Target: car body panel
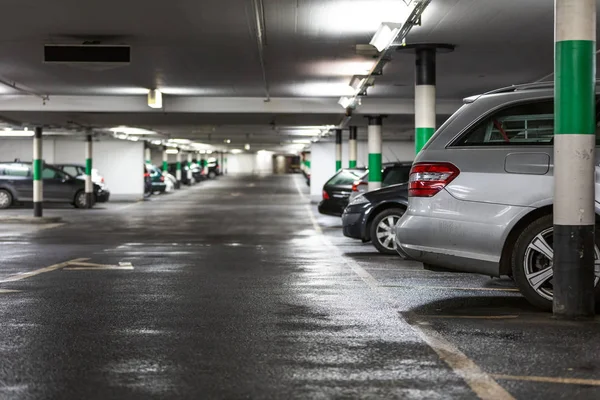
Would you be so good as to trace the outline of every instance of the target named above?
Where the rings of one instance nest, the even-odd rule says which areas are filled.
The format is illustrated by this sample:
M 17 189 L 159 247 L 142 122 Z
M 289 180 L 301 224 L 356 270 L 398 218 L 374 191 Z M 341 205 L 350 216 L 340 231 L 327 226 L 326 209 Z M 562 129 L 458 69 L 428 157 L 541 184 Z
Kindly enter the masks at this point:
M 336 216 L 341 216 L 349 201 L 350 196 L 352 192 L 352 185 L 355 180 L 362 179 L 367 173 L 366 169 L 362 168 L 346 168 L 337 172 L 327 181 L 323 187 L 323 192 L 327 193 L 328 199 L 324 199 L 318 204 L 318 209 L 321 214 Z M 340 184 L 334 183 L 341 180 Z

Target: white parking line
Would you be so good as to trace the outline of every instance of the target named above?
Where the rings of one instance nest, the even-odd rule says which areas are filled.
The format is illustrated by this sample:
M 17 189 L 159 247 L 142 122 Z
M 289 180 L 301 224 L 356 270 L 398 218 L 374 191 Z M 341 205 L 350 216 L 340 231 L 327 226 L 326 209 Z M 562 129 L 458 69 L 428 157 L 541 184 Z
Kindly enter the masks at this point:
M 71 263 L 82 262 L 90 259 L 87 258 L 80 258 L 65 262 L 56 264 L 43 268 L 29 272 L 12 275 L 4 279 L 0 279 L 0 283 L 14 282 L 18 281 L 35 276 L 45 273 L 54 271 L 58 269 L 63 268 Z
M 469 358 L 456 347 L 445 339 L 439 333 L 425 325 L 411 324 L 407 321 L 418 336 L 422 338 L 454 372 L 464 380 L 478 397 L 483 400 L 514 400 L 514 397 L 498 384 L 491 376 L 484 372 Z M 340 259 L 374 291 L 379 294 L 382 300 L 395 307 L 394 301 L 386 288 L 381 286 L 377 280 L 354 260 L 346 256 L 325 236 L 312 211 L 310 205 L 306 205 L 307 212 L 314 228 L 326 246 L 330 248 L 336 255 Z M 296 185 L 301 196 L 304 197 L 296 180 Z

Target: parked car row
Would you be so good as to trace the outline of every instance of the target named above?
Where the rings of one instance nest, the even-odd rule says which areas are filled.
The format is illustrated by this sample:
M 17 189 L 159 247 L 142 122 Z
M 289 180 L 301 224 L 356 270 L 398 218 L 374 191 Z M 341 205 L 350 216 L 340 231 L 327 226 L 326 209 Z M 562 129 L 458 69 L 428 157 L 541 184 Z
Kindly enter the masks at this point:
M 378 250 L 384 253 L 398 252 L 402 257 L 422 262 L 426 269 L 474 273 L 492 276 L 511 276 L 528 302 L 540 308 L 551 311 L 553 295 L 553 190 L 554 91 L 552 85 L 534 84 L 516 86 L 465 99 L 463 106 L 440 127 L 416 158 L 408 174 L 400 178 L 408 182 L 357 195 L 346 207 L 342 215 L 344 235 L 373 243 Z M 344 170 L 339 172 L 325 185 L 320 210 L 326 212 L 339 209 L 350 196 L 349 181 L 356 177 L 360 180 L 366 175 L 364 170 Z M 595 276 L 596 293 L 600 293 L 600 237 L 596 237 L 595 253 L 596 263 Z M 596 166 L 596 216 L 600 217 L 600 173 Z M 600 152 L 596 151 L 596 165 L 600 165 Z M 600 94 L 597 93 L 596 104 L 600 103 Z
M 46 164 L 42 166 L 41 178 L 43 182 L 43 194 L 44 202 L 53 203 L 59 203 L 64 202 L 69 203 L 78 208 L 87 208 L 87 197 L 85 193 L 85 167 L 78 164 L 64 164 L 50 165 Z M 6 209 L 16 204 L 33 201 L 33 163 L 16 160 L 12 162 L 0 162 L 0 209 Z M 97 170 L 92 170 L 94 202 L 105 202 L 109 200 L 111 194 L 102 177 Z
M 164 172 L 156 166 L 149 164 L 144 164 L 144 169 L 145 185 L 144 192 L 145 196 L 149 196 L 155 194 L 169 193 L 173 191 L 181 188 L 181 185 L 191 185 L 207 179 L 213 179 L 220 175 L 220 167 L 216 161 L 209 161 L 203 168 L 194 163 L 189 166 L 183 162 L 181 166 L 181 180 L 177 180 L 177 163 L 169 163 L 167 171 Z M 189 171 L 191 171 L 191 180 L 188 176 Z

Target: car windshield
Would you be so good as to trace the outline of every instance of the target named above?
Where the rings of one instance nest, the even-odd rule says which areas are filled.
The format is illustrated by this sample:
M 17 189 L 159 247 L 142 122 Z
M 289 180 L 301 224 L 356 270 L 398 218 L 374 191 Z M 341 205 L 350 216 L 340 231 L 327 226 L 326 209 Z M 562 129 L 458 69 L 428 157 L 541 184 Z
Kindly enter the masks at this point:
M 352 185 L 354 181 L 359 179 L 366 175 L 366 170 L 355 170 L 345 169 L 340 171 L 329 180 L 325 185 Z
M 404 183 L 408 182 L 410 173 L 411 165 L 407 165 L 403 166 L 394 166 L 389 168 L 384 171 L 383 177 L 382 186 L 388 186 L 396 184 Z

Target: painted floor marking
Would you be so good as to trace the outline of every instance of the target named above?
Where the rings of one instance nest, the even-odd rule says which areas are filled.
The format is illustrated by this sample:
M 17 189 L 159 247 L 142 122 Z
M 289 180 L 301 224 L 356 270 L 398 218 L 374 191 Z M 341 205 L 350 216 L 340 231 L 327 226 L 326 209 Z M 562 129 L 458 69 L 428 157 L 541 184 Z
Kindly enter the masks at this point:
M 516 400 L 489 375 L 481 370 L 478 366 L 455 346 L 442 337 L 439 333 L 426 325 L 412 324 L 407 321 L 419 337 L 433 349 L 438 355 L 456 374 L 462 378 L 479 398 L 483 400 Z M 332 250 L 357 275 L 374 291 L 378 293 L 385 302 L 394 306 L 394 302 L 386 288 L 381 286 L 376 279 L 354 260 L 346 256 L 325 236 L 312 211 L 311 207 L 307 204 L 306 209 L 315 231 L 318 233 L 324 244 Z M 299 193 L 304 197 L 295 179 Z
M 19 290 L 12 290 L 4 289 L 0 289 L 0 294 L 17 293 L 22 291 Z
M 133 265 L 129 262 L 119 262 L 119 265 L 114 265 L 100 264 L 85 262 L 72 262 L 62 269 L 67 270 L 75 271 L 86 270 L 132 270 L 134 269 Z
M 3 279 L 0 279 L 0 283 L 14 282 L 18 281 L 35 276 L 45 273 L 54 271 L 58 269 L 63 268 L 67 266 L 71 263 L 83 262 L 90 259 L 86 258 L 80 258 L 65 262 L 56 264 L 43 268 L 29 272 L 21 273 L 13 275 Z
M 382 285 L 382 287 L 391 288 L 396 288 L 419 289 L 425 289 L 448 290 L 475 291 L 492 291 L 515 292 L 519 292 L 519 290 L 515 288 L 492 288 L 470 287 L 456 287 L 434 286 L 420 286 L 398 285 Z
M 420 315 L 418 316 L 427 319 L 483 319 L 487 320 L 502 319 L 514 319 L 519 318 L 519 315 Z
M 600 380 L 591 379 L 571 378 L 552 377 L 534 376 L 517 376 L 497 374 L 493 374 L 491 375 L 494 379 L 505 380 L 526 381 L 533 382 L 549 383 L 568 384 L 579 385 L 600 386 Z

